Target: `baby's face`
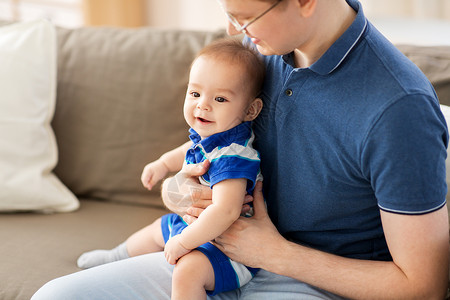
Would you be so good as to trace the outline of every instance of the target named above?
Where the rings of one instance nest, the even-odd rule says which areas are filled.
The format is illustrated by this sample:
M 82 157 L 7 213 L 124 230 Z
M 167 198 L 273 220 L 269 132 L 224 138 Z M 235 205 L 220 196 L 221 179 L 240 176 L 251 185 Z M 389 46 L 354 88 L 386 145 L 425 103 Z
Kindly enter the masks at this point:
M 238 125 L 247 120 L 247 112 L 252 99 L 245 81 L 245 69 L 240 65 L 227 62 L 222 62 L 217 59 L 206 56 L 200 56 L 193 64 L 190 73 L 189 82 L 184 105 L 184 115 L 187 122 L 203 139 L 214 134 L 228 130 Z

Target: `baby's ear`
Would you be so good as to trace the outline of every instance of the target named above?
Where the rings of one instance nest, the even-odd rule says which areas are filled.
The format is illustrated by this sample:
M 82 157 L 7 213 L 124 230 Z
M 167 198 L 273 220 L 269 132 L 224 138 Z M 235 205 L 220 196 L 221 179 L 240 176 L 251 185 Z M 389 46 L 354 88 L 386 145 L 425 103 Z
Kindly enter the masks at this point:
M 263 106 L 263 103 L 261 99 L 259 98 L 257 98 L 253 100 L 249 107 L 248 107 L 246 116 L 245 121 L 251 121 L 255 119 L 259 114 Z

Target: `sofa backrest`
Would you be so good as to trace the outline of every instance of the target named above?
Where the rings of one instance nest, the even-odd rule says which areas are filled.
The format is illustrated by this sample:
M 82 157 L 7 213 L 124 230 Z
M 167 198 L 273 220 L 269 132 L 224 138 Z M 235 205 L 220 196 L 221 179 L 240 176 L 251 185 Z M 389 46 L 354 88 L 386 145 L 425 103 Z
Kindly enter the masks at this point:
M 440 103 L 445 105 L 450 106 L 450 46 L 424 46 L 402 45 L 397 45 L 397 48 L 401 51 L 421 69 L 432 83 L 438 96 Z
M 146 28 L 136 29 L 92 28 L 67 29 L 58 28 L 58 67 L 57 100 L 54 118 L 52 124 L 57 140 L 59 151 L 59 161 L 54 172 L 79 198 L 90 198 L 103 199 L 161 206 L 160 197 L 151 197 L 152 193 L 159 194 L 159 189 L 150 193 L 141 186 L 140 177 L 143 167 L 164 153 L 188 140 L 188 128 L 183 117 L 182 109 L 188 78 L 189 67 L 196 53 L 204 46 L 213 40 L 225 36 L 225 31 L 208 32 L 182 31 Z

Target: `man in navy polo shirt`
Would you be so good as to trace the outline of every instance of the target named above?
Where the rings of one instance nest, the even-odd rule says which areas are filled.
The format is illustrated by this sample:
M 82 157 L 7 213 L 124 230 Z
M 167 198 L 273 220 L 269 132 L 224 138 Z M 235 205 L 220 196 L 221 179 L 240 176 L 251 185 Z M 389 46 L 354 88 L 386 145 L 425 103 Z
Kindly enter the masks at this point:
M 261 166 L 264 179 L 264 196 L 268 211 L 267 216 L 261 205 L 261 195 L 255 194 L 255 218 L 248 220 L 242 219 L 216 242 L 228 256 L 247 265 L 261 268 L 286 278 L 266 275 L 280 288 L 279 292 L 300 292 L 295 287 L 301 281 L 347 298 L 380 299 L 438 299 L 444 297 L 448 278 L 448 227 L 446 203 L 445 163 L 448 132 L 434 89 L 421 71 L 380 34 L 364 16 L 360 3 L 356 1 L 287 1 L 279 3 L 272 13 L 244 29 L 247 42 L 253 42 L 258 50 L 266 56 L 267 75 L 263 93 L 264 108 L 254 124 L 256 138 L 255 147 L 261 152 Z M 229 33 L 243 28 L 246 20 L 246 5 L 230 0 L 222 0 L 223 5 L 230 19 Z M 240 293 L 254 296 L 261 283 L 257 277 Z M 339 27 L 326 33 L 326 23 L 342 26 L 346 29 L 336 35 Z M 240 238 L 243 234 L 252 236 L 251 240 Z M 343 14 L 331 14 L 332 9 Z

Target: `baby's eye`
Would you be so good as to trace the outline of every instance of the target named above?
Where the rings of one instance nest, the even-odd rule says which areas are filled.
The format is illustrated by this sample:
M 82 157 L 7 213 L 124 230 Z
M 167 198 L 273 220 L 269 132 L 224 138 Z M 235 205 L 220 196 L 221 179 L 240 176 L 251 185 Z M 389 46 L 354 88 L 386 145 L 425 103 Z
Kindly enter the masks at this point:
M 200 97 L 200 94 L 197 92 L 190 92 L 190 95 L 193 97 Z
M 225 98 L 221 97 L 217 97 L 216 96 L 215 101 L 222 103 L 222 102 L 226 102 L 228 100 Z

